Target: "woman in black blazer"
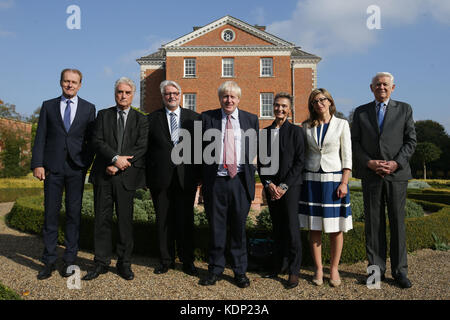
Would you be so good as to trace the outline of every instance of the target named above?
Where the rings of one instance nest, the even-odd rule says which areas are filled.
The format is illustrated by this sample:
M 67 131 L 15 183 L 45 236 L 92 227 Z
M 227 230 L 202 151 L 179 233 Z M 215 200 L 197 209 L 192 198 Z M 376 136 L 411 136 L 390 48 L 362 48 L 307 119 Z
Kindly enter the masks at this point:
M 267 150 L 261 150 L 263 154 L 268 154 L 271 158 L 270 164 L 262 164 L 260 157 L 259 171 L 265 190 L 273 226 L 273 235 L 275 243 L 275 257 L 273 261 L 272 272 L 264 277 L 273 278 L 285 271 L 289 272 L 289 277 L 286 289 L 297 287 L 302 255 L 301 248 L 300 228 L 298 217 L 298 208 L 302 179 L 302 172 L 304 165 L 304 135 L 301 128 L 290 123 L 287 119 L 291 113 L 292 103 L 292 96 L 286 93 L 278 93 L 274 100 L 274 112 L 275 120 L 271 126 L 263 129 L 263 133 L 267 134 Z M 272 147 L 278 147 L 278 155 L 271 151 Z M 271 143 L 271 131 L 275 136 L 275 143 Z M 274 172 L 268 173 L 270 167 L 279 169 Z

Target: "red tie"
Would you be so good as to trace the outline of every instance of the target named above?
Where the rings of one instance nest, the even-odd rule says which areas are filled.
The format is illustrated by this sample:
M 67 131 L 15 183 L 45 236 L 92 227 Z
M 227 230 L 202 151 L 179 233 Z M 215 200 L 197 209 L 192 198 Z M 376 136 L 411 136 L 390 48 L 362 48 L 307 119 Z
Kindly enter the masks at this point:
M 224 140 L 224 155 L 223 153 L 224 161 L 224 166 L 228 171 L 230 177 L 233 178 L 237 175 L 237 167 L 235 147 L 234 136 L 234 132 L 233 127 L 231 121 L 231 115 L 227 115 L 227 119 L 225 135 Z

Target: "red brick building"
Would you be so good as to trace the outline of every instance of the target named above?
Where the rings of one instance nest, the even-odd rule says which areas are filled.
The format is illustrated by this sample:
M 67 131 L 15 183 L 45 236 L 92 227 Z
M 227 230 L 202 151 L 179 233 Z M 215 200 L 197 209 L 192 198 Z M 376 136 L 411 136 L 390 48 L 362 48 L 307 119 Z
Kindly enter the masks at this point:
M 193 31 L 164 45 L 156 52 L 138 59 L 141 72 L 141 109 L 147 113 L 162 107 L 162 98 L 158 86 L 164 79 L 173 80 L 180 84 L 184 95 L 181 100 L 182 106 L 199 112 L 220 107 L 217 92 L 218 87 L 227 80 L 236 81 L 243 91 L 239 108 L 258 115 L 261 128 L 270 124 L 273 120 L 272 107 L 274 94 L 283 91 L 294 95 L 294 105 L 293 122 L 299 124 L 308 117 L 307 102 L 310 93 L 317 83 L 317 65 L 322 58 L 301 50 L 293 44 L 266 32 L 263 26 L 251 25 L 230 16 L 226 16 L 203 27 L 194 27 Z

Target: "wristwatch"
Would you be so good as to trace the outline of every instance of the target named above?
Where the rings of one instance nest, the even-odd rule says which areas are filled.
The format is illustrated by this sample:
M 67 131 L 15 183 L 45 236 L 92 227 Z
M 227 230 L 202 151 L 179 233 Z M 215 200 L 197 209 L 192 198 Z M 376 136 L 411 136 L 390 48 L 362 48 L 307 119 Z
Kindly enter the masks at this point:
M 279 186 L 283 191 L 287 191 L 288 190 L 288 186 L 284 183 L 280 183 Z
M 120 155 L 117 155 L 112 158 L 112 162 L 110 163 L 114 164 L 117 160 L 119 156 Z
M 264 185 L 267 189 L 269 186 L 272 182 L 271 180 L 270 180 L 266 180 Z

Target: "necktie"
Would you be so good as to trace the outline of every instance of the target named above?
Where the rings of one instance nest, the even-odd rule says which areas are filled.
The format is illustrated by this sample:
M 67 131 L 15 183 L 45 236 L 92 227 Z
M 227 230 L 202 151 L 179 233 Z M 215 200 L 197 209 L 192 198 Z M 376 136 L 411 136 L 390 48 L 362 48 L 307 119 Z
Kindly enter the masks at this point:
M 171 112 L 170 115 L 171 133 L 171 139 L 174 145 L 176 145 L 178 142 L 178 127 L 176 119 L 176 114 L 173 112 Z
M 117 150 L 120 156 L 122 146 L 124 131 L 124 111 L 119 111 L 119 116 L 117 128 L 117 140 L 118 144 L 117 146 Z
M 379 128 L 380 130 L 380 134 L 382 131 L 384 121 L 385 109 L 385 105 L 382 101 L 378 106 L 378 113 L 377 115 Z
M 227 119 L 225 131 L 224 144 L 224 166 L 228 171 L 230 177 L 233 178 L 237 175 L 237 168 L 236 155 L 235 148 L 234 133 L 233 127 L 231 121 L 231 116 L 227 114 Z
M 69 130 L 71 125 L 70 121 L 71 111 L 70 103 L 73 102 L 69 99 L 68 101 L 67 99 L 67 104 L 64 113 L 64 117 L 63 122 L 64 120 L 64 125 L 66 129 L 67 133 Z

